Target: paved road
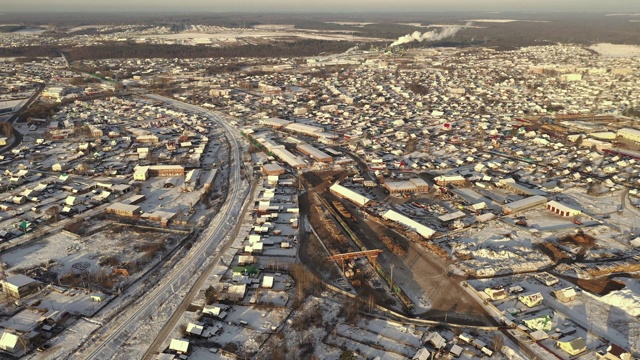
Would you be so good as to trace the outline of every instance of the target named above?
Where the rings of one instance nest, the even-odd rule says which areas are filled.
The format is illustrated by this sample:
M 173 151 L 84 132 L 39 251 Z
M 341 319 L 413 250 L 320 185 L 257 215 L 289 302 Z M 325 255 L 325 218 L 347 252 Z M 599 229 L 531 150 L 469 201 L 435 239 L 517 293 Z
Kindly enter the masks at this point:
M 221 257 L 232 245 L 236 238 L 242 224 L 241 220 L 251 204 L 251 201 L 246 201 L 241 213 L 234 216 L 238 220 L 233 231 L 228 240 L 213 259 L 209 262 L 209 266 L 205 269 L 189 292 L 182 301 L 180 305 L 153 341 L 142 358 L 150 360 L 156 356 L 156 352 L 171 332 L 191 303 L 193 299 L 208 278 L 211 271 L 219 261 Z M 201 108 L 195 109 L 191 105 L 185 104 L 175 104 L 175 101 L 169 102 L 176 107 L 185 108 L 199 112 L 203 115 L 215 118 L 224 127 L 226 132 L 233 132 L 233 130 L 217 115 Z M 236 151 L 236 157 L 233 158 L 234 164 L 232 169 L 234 178 L 233 182 L 237 184 L 241 181 L 238 166 L 240 164 L 239 151 Z M 228 136 L 233 148 L 237 150 L 239 147 L 236 136 Z M 253 185 L 248 193 L 253 193 Z M 163 98 L 151 97 L 159 100 Z
M 180 289 L 193 285 L 194 276 L 216 250 L 225 237 L 234 231 L 237 217 L 248 194 L 249 187 L 243 183 L 240 173 L 241 159 L 237 134 L 224 122 L 220 122 L 228 136 L 231 144 L 231 164 L 232 176 L 229 181 L 229 192 L 227 200 L 202 236 L 199 242 L 184 259 L 180 261 L 161 283 L 154 288 L 132 307 L 126 310 L 118 317 L 105 326 L 104 331 L 90 348 L 78 355 L 85 359 L 101 359 L 126 358 L 127 354 L 122 354 L 123 349 L 121 345 L 137 332 L 141 324 L 151 316 L 158 317 L 158 309 L 180 293 Z M 173 105 L 177 107 L 185 108 L 195 111 L 202 111 L 201 108 L 158 96 L 148 96 Z
M 16 111 L 6 122 L 15 123 L 19 118 L 23 110 L 28 108 L 32 104 L 36 101 L 40 94 L 44 89 L 44 84 L 40 84 L 38 88 L 32 95 L 23 105 L 20 110 Z M 6 146 L 0 150 L 0 155 L 10 151 L 21 144 L 23 140 L 23 135 L 14 128 L 13 131 L 12 143 Z

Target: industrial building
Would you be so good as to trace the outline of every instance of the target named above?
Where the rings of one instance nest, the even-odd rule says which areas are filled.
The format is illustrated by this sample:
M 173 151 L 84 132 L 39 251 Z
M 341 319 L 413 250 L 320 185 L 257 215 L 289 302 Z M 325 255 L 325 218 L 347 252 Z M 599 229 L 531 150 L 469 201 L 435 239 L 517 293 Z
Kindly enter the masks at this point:
M 500 180 L 500 184 L 504 186 L 507 189 L 517 194 L 522 195 L 530 196 L 535 195 L 546 195 L 546 193 L 540 190 L 532 188 L 529 188 L 520 184 L 511 179 Z
M 512 214 L 523 211 L 545 204 L 548 200 L 544 197 L 539 195 L 535 195 L 519 200 L 515 201 L 503 206 L 503 211 L 505 215 Z
M 205 191 L 212 189 L 215 179 L 218 173 L 218 170 L 216 169 L 212 169 L 207 176 L 206 179 L 203 184 L 203 187 Z
M 283 119 L 275 118 L 270 118 L 266 119 L 262 119 L 259 123 L 262 125 L 278 129 L 288 125 L 292 123 L 292 121 Z
M 394 221 L 407 227 L 415 231 L 422 236 L 426 238 L 430 238 L 436 231 L 424 225 L 397 212 L 392 210 L 387 210 L 382 216 L 384 219 Z
M 466 183 L 466 179 L 463 176 L 459 175 L 448 176 L 440 175 L 442 176 L 435 177 L 434 180 L 438 185 L 443 186 L 450 184 L 457 185 L 462 185 Z
M 409 180 L 397 181 L 387 181 L 382 185 L 391 193 L 406 193 L 427 192 L 430 186 L 425 181 L 420 178 L 414 178 Z
M 372 200 L 358 193 L 343 186 L 336 182 L 330 187 L 330 191 L 334 194 L 340 197 L 348 200 L 359 206 L 364 206 Z
M 285 169 L 281 166 L 277 164 L 263 164 L 262 169 L 263 173 L 268 176 L 275 176 L 280 175 L 285 173 Z
M 284 148 L 284 146 L 274 148 L 270 149 L 274 156 L 275 156 L 293 168 L 298 169 L 307 167 L 307 163 L 305 162 L 297 156 L 293 154 Z
M 106 208 L 106 212 L 112 214 L 131 217 L 136 216 L 141 214 L 141 207 L 136 205 L 125 204 L 120 202 L 116 202 Z
M 136 137 L 136 142 L 143 143 L 150 143 L 154 144 L 159 142 L 159 140 L 158 136 L 154 135 L 143 135 Z
M 184 187 L 186 191 L 193 191 L 199 186 L 200 182 L 201 170 L 199 169 L 193 169 L 188 172 L 186 176 L 185 175 Z
M 297 145 L 296 149 L 302 153 L 320 162 L 333 162 L 333 157 L 318 149 L 308 144 L 304 143 L 301 143 Z
M 546 205 L 547 210 L 548 210 L 558 215 L 566 217 L 581 215 L 581 211 L 570 207 L 561 203 L 551 200 L 553 201 L 549 201 Z
M 185 170 L 183 166 L 179 165 L 155 165 L 149 166 L 148 173 L 149 177 L 168 177 L 185 176 Z
M 618 130 L 617 135 L 620 138 L 626 139 L 637 143 L 640 143 L 640 130 L 638 130 L 630 128 L 622 128 Z

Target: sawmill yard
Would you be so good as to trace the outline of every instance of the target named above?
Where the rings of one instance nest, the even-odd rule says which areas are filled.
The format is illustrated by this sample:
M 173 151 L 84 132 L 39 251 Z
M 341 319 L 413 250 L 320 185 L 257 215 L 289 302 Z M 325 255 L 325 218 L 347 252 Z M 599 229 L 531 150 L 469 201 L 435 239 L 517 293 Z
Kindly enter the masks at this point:
M 350 188 L 376 200 L 364 209 L 327 191 L 334 182 L 347 183 L 354 173 L 342 172 L 309 172 L 304 175 L 308 190 L 301 197 L 301 213 L 307 212 L 313 232 L 308 230 L 304 235 L 310 240 L 301 242 L 300 258 L 325 281 L 366 298 L 372 294 L 377 304 L 398 311 L 435 320 L 445 320 L 471 324 L 492 324 L 486 313 L 459 285 L 463 280 L 520 274 L 530 272 L 550 271 L 580 289 L 591 292 L 597 297 L 618 293 L 626 287 L 625 282 L 617 279 L 614 274 L 638 272 L 638 252 L 629 248 L 629 234 L 619 214 L 614 211 L 604 221 L 597 215 L 620 201 L 620 192 L 593 197 L 575 188 L 562 197 L 564 201 L 578 206 L 585 204 L 586 213 L 580 216 L 580 225 L 570 218 L 556 216 L 543 209 L 529 209 L 518 214 L 502 216 L 489 222 L 475 223 L 457 229 L 436 220 L 437 213 L 431 214 L 414 204 L 426 204 L 429 211 L 437 212 L 441 208 L 445 214 L 466 205 L 463 199 L 451 196 L 446 198 L 430 193 L 413 196 L 396 196 L 382 193 L 379 188 L 372 191 L 357 186 Z M 385 219 L 378 214 L 389 208 L 422 219 L 439 232 L 430 239 L 424 239 L 410 229 Z M 376 259 L 379 270 L 374 273 L 371 261 L 363 257 L 351 263 L 342 275 L 341 261 L 329 260 L 329 256 L 364 250 L 384 250 Z M 526 226 L 516 224 L 526 218 Z M 601 211 L 589 211 L 589 206 Z M 393 270 L 393 284 L 389 277 Z

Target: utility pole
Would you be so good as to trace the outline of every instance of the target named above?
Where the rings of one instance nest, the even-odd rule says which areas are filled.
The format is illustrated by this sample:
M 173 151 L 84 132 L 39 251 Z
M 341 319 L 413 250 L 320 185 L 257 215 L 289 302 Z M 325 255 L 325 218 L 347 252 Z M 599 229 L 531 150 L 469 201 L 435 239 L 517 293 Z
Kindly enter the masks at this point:
M 393 276 L 395 264 L 393 263 L 391 263 L 390 266 L 391 270 L 390 277 L 390 281 L 391 289 L 392 293 L 395 293 L 394 289 L 394 285 Z

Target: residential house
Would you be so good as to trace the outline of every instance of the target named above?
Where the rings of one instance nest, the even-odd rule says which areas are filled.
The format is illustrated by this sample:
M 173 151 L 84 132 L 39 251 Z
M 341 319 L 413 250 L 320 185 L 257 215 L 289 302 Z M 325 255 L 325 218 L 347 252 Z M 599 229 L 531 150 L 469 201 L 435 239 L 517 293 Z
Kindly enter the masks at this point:
M 552 292 L 558 300 L 564 303 L 566 303 L 572 301 L 576 298 L 577 294 L 574 288 L 573 287 L 570 287 L 562 289 L 558 290 Z
M 614 344 L 610 344 L 606 351 L 607 352 L 599 351 L 596 353 L 596 357 L 600 360 L 632 360 L 633 358 L 630 352 Z
M 16 274 L 8 277 L 2 283 L 3 292 L 8 295 L 15 298 L 20 299 L 31 294 L 36 292 L 40 289 L 41 283 L 38 281 L 24 275 L 20 274 Z
M 537 291 L 537 293 L 521 295 L 518 296 L 518 300 L 520 301 L 528 307 L 532 307 L 537 306 L 542 304 L 544 299 L 541 293 Z
M 187 326 L 186 331 L 188 334 L 198 336 L 202 336 L 204 329 L 204 328 L 202 325 L 196 324 L 189 322 Z
M 175 352 L 179 354 L 188 354 L 189 352 L 190 344 L 188 341 L 174 338 L 173 340 L 172 338 L 169 346 L 169 350 Z
M 581 337 L 571 339 L 563 338 L 556 342 L 556 346 L 572 356 L 575 356 L 587 350 L 587 346 L 586 341 Z
M 553 324 L 551 317 L 548 315 L 544 315 L 542 316 L 538 316 L 522 320 L 523 322 L 530 330 L 535 331 L 537 330 L 550 331 L 552 330 Z
M 492 299 L 490 300 L 501 300 L 506 298 L 507 294 L 504 288 L 500 286 L 501 287 L 497 287 L 487 288 L 483 291 Z
M 446 340 L 437 332 L 430 332 L 425 336 L 422 338 L 423 343 L 428 344 L 432 346 L 437 349 L 441 349 L 445 347 L 446 345 Z

